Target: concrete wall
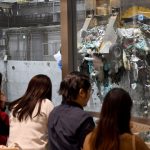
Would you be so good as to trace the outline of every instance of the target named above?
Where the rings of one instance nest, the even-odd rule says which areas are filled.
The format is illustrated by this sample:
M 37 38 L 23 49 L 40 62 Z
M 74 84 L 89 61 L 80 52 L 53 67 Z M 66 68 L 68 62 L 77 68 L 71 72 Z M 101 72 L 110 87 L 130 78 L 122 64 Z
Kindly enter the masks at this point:
M 23 95 L 27 87 L 29 80 L 35 75 L 40 74 L 44 74 L 48 75 L 51 79 L 53 88 L 53 94 L 52 99 L 55 105 L 57 105 L 61 102 L 61 98 L 57 93 L 61 79 L 61 71 L 58 67 L 56 62 L 54 61 L 7 61 L 9 62 L 0 61 L 0 69 L 3 74 L 4 84 L 5 85 L 4 88 L 9 101 L 12 101 L 18 98 Z M 56 79 L 57 76 L 57 81 Z

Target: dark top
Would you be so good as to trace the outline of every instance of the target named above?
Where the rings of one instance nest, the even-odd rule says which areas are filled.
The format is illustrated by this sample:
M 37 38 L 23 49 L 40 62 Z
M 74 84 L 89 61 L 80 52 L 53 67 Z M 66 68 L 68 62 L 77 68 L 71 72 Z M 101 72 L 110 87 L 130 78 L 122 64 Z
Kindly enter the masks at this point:
M 71 103 L 62 104 L 54 108 L 50 114 L 48 124 L 49 145 L 49 150 L 80 150 L 83 145 L 83 144 L 85 137 L 95 126 L 93 119 L 88 113 L 86 113 L 80 105 L 74 102 L 69 102 Z
M 0 110 L 0 145 L 6 145 L 7 139 L 9 135 L 9 117 L 7 113 Z

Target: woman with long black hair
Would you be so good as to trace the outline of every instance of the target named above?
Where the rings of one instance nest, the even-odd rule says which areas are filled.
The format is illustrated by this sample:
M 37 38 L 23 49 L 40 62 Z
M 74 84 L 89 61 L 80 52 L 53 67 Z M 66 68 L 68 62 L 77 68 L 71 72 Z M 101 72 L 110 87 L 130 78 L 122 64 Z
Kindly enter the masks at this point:
M 132 134 L 130 127 L 131 112 L 132 104 L 132 100 L 128 92 L 120 88 L 115 88 L 111 90 L 110 90 L 106 96 L 105 96 L 100 115 L 98 125 L 95 130 L 88 135 L 85 140 L 83 150 L 149 150 L 149 149 L 146 145 L 139 137 Z
M 28 85 L 28 87 L 24 95 L 15 101 L 11 103 L 10 108 L 11 112 L 10 117 L 10 133 L 7 145 L 9 146 L 15 143 L 22 149 L 31 150 L 43 150 L 47 149 L 48 143 L 48 117 L 54 106 L 53 105 L 51 101 L 52 95 L 52 86 L 50 78 L 48 76 L 41 74 L 34 76 L 30 81 Z

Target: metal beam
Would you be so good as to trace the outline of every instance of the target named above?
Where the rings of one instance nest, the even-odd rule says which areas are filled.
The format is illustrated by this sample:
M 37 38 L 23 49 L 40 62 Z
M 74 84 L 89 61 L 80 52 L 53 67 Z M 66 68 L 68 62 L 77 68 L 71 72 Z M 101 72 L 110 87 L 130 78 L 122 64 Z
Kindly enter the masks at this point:
M 61 44 L 62 62 L 62 77 L 64 77 L 71 71 L 72 71 L 76 70 L 77 66 L 76 64 L 77 56 L 76 50 L 77 40 L 76 23 L 76 0 L 61 0 Z

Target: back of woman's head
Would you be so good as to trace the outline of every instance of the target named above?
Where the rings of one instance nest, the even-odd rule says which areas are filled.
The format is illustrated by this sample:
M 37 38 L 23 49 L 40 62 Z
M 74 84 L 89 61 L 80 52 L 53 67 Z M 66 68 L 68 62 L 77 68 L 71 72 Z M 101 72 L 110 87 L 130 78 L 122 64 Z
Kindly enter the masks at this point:
M 34 117 L 38 115 L 40 115 L 41 105 L 43 99 L 47 99 L 51 100 L 52 94 L 52 84 L 50 78 L 48 76 L 41 74 L 34 76 L 29 82 L 27 89 L 24 95 L 20 98 L 10 104 L 10 109 L 13 109 L 13 116 L 17 117 L 21 122 L 23 119 L 27 119 L 28 115 L 31 119 L 33 117 L 32 114 L 37 103 L 39 103 L 38 111 L 36 115 Z
M 41 74 L 34 76 L 30 81 L 29 83 L 25 94 L 26 96 L 29 95 L 33 97 L 36 97 L 38 99 L 42 99 L 47 98 L 51 100 L 52 94 L 52 84 L 50 78 L 48 76 Z
M 80 73 L 82 72 L 75 71 L 70 73 L 64 78 L 65 79 L 61 82 L 60 86 L 59 91 L 58 91 L 61 96 L 62 94 L 63 100 L 63 102 L 68 101 L 75 101 L 77 99 L 80 89 L 86 90 L 84 91 L 87 92 L 90 88 L 91 86 L 89 77 L 87 75 Z
M 119 134 L 121 134 L 125 132 L 129 132 L 130 131 L 129 126 L 130 119 L 131 115 L 132 101 L 130 96 L 128 92 L 127 92 L 123 89 L 119 88 L 115 88 L 111 90 L 110 90 L 106 96 L 105 96 L 101 111 L 101 115 L 100 116 L 101 121 L 105 120 L 106 125 L 110 126 L 110 129 L 113 126 L 115 126 L 116 130 L 118 130 Z
M 124 90 L 120 88 L 115 88 L 111 90 L 110 90 L 105 97 L 104 100 L 101 111 L 100 115 L 100 119 L 97 127 L 93 135 L 93 138 L 91 146 L 95 148 L 97 150 L 101 149 L 102 150 L 108 149 L 111 150 L 119 150 L 119 136 L 124 133 L 131 133 L 130 128 L 130 119 L 131 115 L 132 101 L 130 95 Z

